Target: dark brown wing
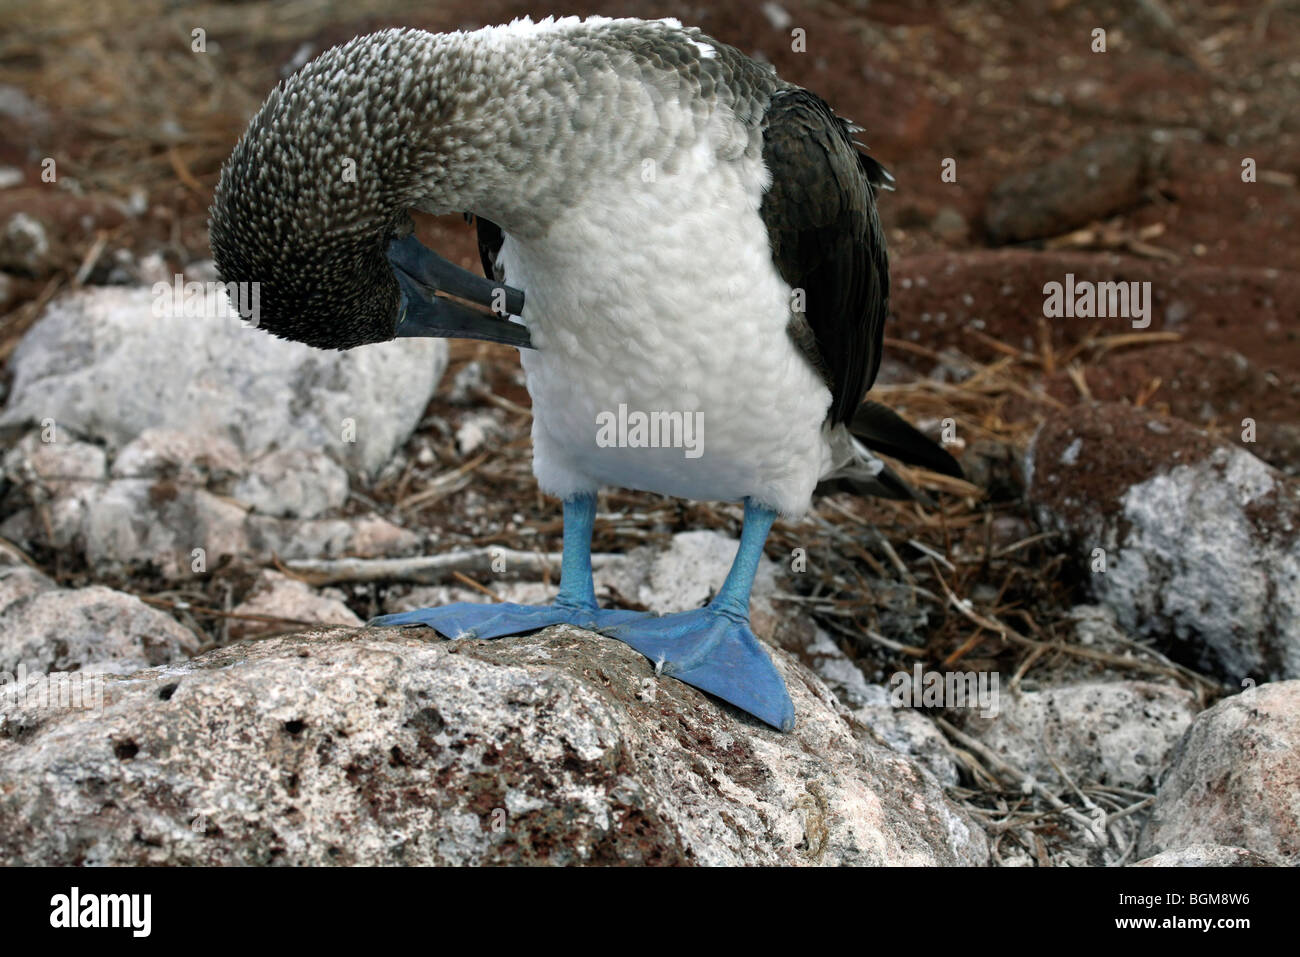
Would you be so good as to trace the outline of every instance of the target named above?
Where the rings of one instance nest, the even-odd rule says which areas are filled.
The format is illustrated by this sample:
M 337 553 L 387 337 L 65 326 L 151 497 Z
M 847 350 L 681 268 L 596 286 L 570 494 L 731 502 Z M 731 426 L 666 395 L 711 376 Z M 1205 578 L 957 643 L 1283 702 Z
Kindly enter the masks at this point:
M 823 100 L 806 90 L 785 90 L 775 94 L 764 117 L 764 159 L 773 179 L 759 209 L 769 233 L 774 262 L 785 283 L 802 292 L 805 310 L 790 330 L 795 341 L 826 379 L 833 395 L 829 416 L 833 424 L 849 421 L 878 372 L 889 290 L 887 251 L 875 208 L 873 179 L 880 186 L 890 179 L 881 166 L 855 148 L 848 123 L 837 117 Z

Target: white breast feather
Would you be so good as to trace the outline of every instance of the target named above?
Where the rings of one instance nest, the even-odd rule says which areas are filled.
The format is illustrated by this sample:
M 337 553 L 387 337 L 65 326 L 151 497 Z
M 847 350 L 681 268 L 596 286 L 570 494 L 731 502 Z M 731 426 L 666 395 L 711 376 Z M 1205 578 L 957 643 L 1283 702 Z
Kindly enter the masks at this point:
M 683 150 L 676 171 L 625 162 L 539 238 L 507 235 L 499 257 L 509 282 L 528 292 L 524 316 L 537 349 L 521 353 L 534 408 L 534 469 L 543 491 L 562 497 L 608 485 L 635 488 L 696 500 L 739 500 L 748 496 L 789 516 L 806 512 L 813 488 L 831 461 L 823 430 L 831 393 L 788 336 L 792 292 L 776 271 L 759 205 L 769 174 L 759 159 L 741 156 L 733 141 L 748 134 L 720 108 L 704 116 L 696 104 L 672 117 L 647 111 L 655 123 L 677 120 L 700 130 L 693 148 Z M 631 411 L 702 413 L 702 455 L 690 459 L 681 448 L 602 447 L 598 442 L 598 415 L 616 413 L 621 404 Z

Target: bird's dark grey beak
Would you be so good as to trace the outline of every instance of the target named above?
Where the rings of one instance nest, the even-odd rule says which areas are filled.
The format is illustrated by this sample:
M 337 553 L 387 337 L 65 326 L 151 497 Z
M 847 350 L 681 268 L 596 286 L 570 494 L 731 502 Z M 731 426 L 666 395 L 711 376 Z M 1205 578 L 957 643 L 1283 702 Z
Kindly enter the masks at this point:
M 396 330 L 396 337 L 463 338 L 497 342 L 521 348 L 532 348 L 529 332 L 523 324 L 508 320 L 504 315 L 520 315 L 524 305 L 524 293 L 512 287 L 492 282 L 461 268 L 438 256 L 418 241 L 413 234 L 389 243 L 388 258 L 402 293 L 401 313 Z M 445 297 L 453 296 L 485 307 L 492 312 L 485 312 Z

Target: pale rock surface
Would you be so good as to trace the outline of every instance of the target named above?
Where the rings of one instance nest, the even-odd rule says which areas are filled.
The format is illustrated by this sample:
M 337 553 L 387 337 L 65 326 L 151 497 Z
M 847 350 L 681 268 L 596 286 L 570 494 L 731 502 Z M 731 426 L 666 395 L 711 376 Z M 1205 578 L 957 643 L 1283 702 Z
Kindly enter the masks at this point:
M 0 738 L 0 841 L 0 861 L 9 864 L 488 864 L 986 864 L 985 835 L 908 759 L 859 737 L 822 683 L 780 650 L 773 656 L 790 687 L 799 724 L 785 736 L 673 679 L 655 678 L 648 661 L 623 644 L 563 626 L 507 641 L 438 641 L 406 629 L 326 630 L 232 646 L 174 666 L 110 681 L 102 715 L 57 708 L 8 715 L 18 735 Z
M 1146 681 L 1095 681 L 1017 693 L 1001 690 L 998 714 L 988 717 L 971 711 L 964 729 L 1016 768 L 1051 786 L 1067 786 L 1053 765 L 1054 760 L 1076 785 L 1098 784 L 1150 791 L 1170 761 L 1173 750 L 1197 714 L 1196 697 L 1184 689 Z
M 1114 402 L 1074 405 L 1043 425 L 1026 454 L 1028 497 L 1045 528 L 1062 531 L 1089 574 L 1088 584 L 1096 601 L 1114 610 L 1120 629 L 1132 637 L 1182 645 L 1201 666 L 1233 683 L 1300 677 L 1300 484 L 1240 447 L 1221 442 L 1188 425 Z
M 1161 784 L 1139 846 L 1139 853 L 1148 856 L 1210 842 L 1237 847 L 1293 865 L 1300 864 L 1300 680 L 1264 684 L 1224 699 L 1200 714 L 1177 748 L 1169 772 Z
M 1280 862 L 1274 858 L 1238 847 L 1210 844 L 1194 844 L 1174 850 L 1161 852 L 1131 865 L 1138 867 L 1241 867 L 1280 866 Z
M 0 424 L 37 423 L 47 417 L 118 449 L 148 429 L 159 427 L 227 439 L 249 458 L 286 446 L 323 451 L 347 468 L 375 474 L 410 434 L 420 419 L 446 364 L 447 344 L 439 339 L 410 339 L 340 352 L 318 350 L 269 335 L 229 316 L 214 298 L 207 315 L 155 315 L 157 305 L 171 300 L 144 287 L 95 287 L 57 299 L 19 344 L 10 362 L 14 385 Z
M 0 610 L 0 671 L 15 673 L 21 663 L 30 672 L 128 673 L 187 658 L 198 650 L 199 638 L 163 611 L 151 607 L 133 596 L 98 585 L 77 589 L 48 588 L 16 598 Z
M 269 633 L 279 633 L 300 630 L 301 626 L 294 627 L 293 621 L 314 625 L 335 625 L 358 626 L 364 623 L 346 604 L 344 595 L 339 589 L 329 588 L 318 590 L 302 582 L 279 573 L 263 570 L 244 601 L 232 610 L 240 615 L 255 615 L 286 619 L 286 622 L 263 622 L 248 620 L 232 619 L 229 628 L 230 638 L 237 639 Z

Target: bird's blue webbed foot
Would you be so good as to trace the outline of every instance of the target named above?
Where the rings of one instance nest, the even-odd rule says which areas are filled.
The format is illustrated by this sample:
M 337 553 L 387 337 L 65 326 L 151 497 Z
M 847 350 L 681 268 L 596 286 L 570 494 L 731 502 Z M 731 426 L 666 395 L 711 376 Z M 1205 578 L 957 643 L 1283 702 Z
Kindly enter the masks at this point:
M 794 709 L 783 678 L 750 628 L 748 617 L 749 595 L 765 541 L 776 514 L 747 500 L 740 544 L 728 577 L 714 599 L 705 608 L 657 617 L 645 617 L 604 629 L 602 633 L 627 643 L 653 661 L 657 671 L 713 694 L 787 733 L 794 728 Z
M 447 638 L 472 638 L 489 639 L 526 633 L 557 624 L 569 624 L 595 631 L 628 622 L 644 615 L 635 611 L 601 609 L 596 603 L 590 556 L 590 546 L 596 508 L 595 495 L 580 495 L 564 502 L 564 547 L 559 594 L 552 605 L 535 606 L 512 603 L 481 604 L 464 602 L 381 616 L 372 620 L 370 625 L 383 626 L 423 625 L 432 628 Z
M 621 624 L 644 615 L 634 611 L 602 609 L 598 607 L 570 607 L 557 604 L 536 606 L 511 603 L 482 604 L 460 602 L 446 605 L 381 616 L 372 620 L 369 624 L 379 626 L 399 626 L 422 625 L 432 628 L 445 637 L 453 639 L 472 638 L 489 639 L 527 633 L 555 624 L 568 624 L 595 631 Z
M 794 726 L 794 711 L 784 680 L 743 617 L 737 617 L 710 606 L 704 608 L 657 617 L 642 617 L 637 620 L 604 629 L 602 633 L 624 642 L 643 654 L 655 664 L 656 672 L 676 679 L 717 696 L 783 731 L 791 731 Z

